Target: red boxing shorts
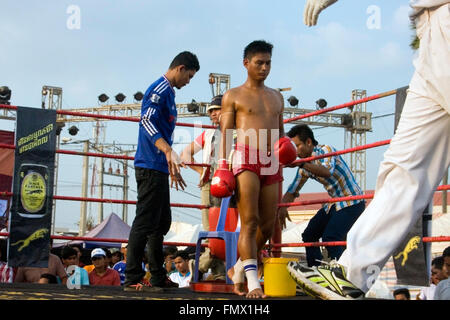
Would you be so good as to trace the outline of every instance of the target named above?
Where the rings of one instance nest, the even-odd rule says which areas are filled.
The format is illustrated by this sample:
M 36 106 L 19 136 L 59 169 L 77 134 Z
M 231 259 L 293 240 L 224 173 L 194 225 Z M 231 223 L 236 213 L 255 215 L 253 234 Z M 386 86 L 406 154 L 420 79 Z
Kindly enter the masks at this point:
M 244 171 L 250 171 L 256 174 L 260 181 L 262 187 L 283 181 L 280 166 L 276 158 L 272 156 L 270 152 L 266 152 L 258 150 L 245 144 L 237 143 L 234 152 L 232 162 L 232 170 L 234 175 L 236 176 Z

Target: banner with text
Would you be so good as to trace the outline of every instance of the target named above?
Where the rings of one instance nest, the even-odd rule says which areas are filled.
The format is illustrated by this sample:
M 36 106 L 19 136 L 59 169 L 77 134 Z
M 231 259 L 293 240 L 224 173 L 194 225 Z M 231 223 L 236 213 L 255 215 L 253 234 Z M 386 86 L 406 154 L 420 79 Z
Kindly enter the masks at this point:
M 13 183 L 13 195 L 10 219 L 10 235 L 8 241 L 8 265 L 14 267 L 47 267 L 50 248 L 50 234 L 52 218 L 52 207 L 56 138 L 56 111 L 34 108 L 18 107 L 16 121 L 16 142 Z

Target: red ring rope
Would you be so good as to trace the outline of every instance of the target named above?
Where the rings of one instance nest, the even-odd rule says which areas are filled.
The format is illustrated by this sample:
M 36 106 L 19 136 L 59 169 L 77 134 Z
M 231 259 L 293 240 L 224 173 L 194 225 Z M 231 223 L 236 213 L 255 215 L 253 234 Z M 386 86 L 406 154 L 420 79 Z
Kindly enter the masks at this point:
M 267 245 L 272 248 L 289 247 L 308 247 L 331 246 L 345 246 L 347 241 L 335 241 L 333 242 L 319 242 L 295 243 L 273 244 Z M 66 236 L 52 235 L 50 239 L 65 240 L 77 241 L 98 242 L 111 242 L 128 243 L 127 239 L 102 238 L 82 237 Z M 440 242 L 450 242 L 450 236 L 438 236 L 436 237 L 423 237 L 421 241 L 425 243 Z M 164 242 L 165 245 L 184 246 L 195 246 L 195 243 L 171 242 Z M 8 237 L 10 233 L 6 232 L 4 233 L 0 233 L 0 236 Z M 204 246 L 208 246 L 205 243 Z
M 371 195 L 364 195 L 341 197 L 322 199 L 299 201 L 301 202 L 279 203 L 277 207 L 287 207 L 303 205 L 307 205 L 338 202 L 367 199 L 372 199 L 374 195 L 370 194 Z M 94 202 L 112 203 L 121 204 L 136 204 L 136 201 L 128 200 L 103 199 L 99 198 L 71 197 L 73 196 L 62 196 L 54 195 L 52 199 L 59 200 L 79 201 Z M 206 209 L 210 207 L 203 205 L 188 204 L 172 203 L 171 206 L 185 208 Z M 7 191 L 0 191 L 0 197 L 12 197 L 14 193 Z M 450 185 L 441 185 L 435 191 L 443 191 L 450 190 Z
M 283 122 L 287 123 L 340 109 L 347 108 L 358 104 L 363 103 L 391 95 L 396 94 L 397 90 L 389 91 L 335 106 L 312 112 L 288 119 Z M 391 140 L 385 140 L 366 145 L 334 152 L 318 156 L 301 159 L 294 162 L 290 166 L 324 158 L 376 147 L 389 144 Z M 374 195 L 363 195 L 361 196 L 355 196 L 313 200 L 279 204 L 278 207 L 284 207 L 313 204 L 335 202 L 364 199 L 371 199 Z M 56 110 L 58 114 L 89 117 L 94 118 L 139 122 L 140 119 L 133 117 L 123 117 L 84 113 L 60 110 Z M 346 241 L 338 241 L 334 242 L 295 243 L 285 244 L 271 244 L 271 247 L 297 247 L 320 246 L 339 246 L 346 245 Z M 113 203 L 134 204 L 137 202 L 135 201 L 73 197 L 59 196 L 53 196 L 54 199 L 61 200 L 83 201 Z M 118 155 L 112 155 L 96 153 L 70 151 L 66 150 L 56 150 L 57 153 L 77 155 L 101 157 L 117 159 L 134 160 L 133 157 Z M 110 239 L 79 237 L 55 236 L 51 236 L 51 239 L 96 241 L 103 242 L 128 242 L 127 240 L 119 239 Z M 450 237 L 444 236 L 439 237 L 424 237 L 422 242 L 439 242 L 450 241 Z M 205 125 L 200 125 L 185 123 L 175 123 L 179 126 L 206 128 L 214 129 L 217 127 Z M 171 206 L 178 207 L 205 209 L 209 207 L 200 205 L 171 204 Z M 164 243 L 177 246 L 195 246 L 194 243 Z M 0 104 L 0 108 L 13 110 L 17 110 L 17 106 L 13 106 Z M 437 187 L 437 191 L 450 190 L 450 185 L 446 185 Z M 14 145 L 0 144 L 0 148 L 16 149 Z M 12 196 L 12 192 L 0 192 L 0 196 Z M 186 165 L 209 166 L 208 164 L 203 164 L 191 163 Z M 10 233 L 0 233 L 0 236 L 8 236 Z
M 312 112 L 297 116 L 290 119 L 288 119 L 284 120 L 284 123 L 288 123 L 294 121 L 299 120 L 321 114 L 336 110 L 350 107 L 355 105 L 374 100 L 395 94 L 396 94 L 397 90 L 395 89 L 396 90 L 392 90 L 371 96 L 364 98 L 356 100 L 339 105 Z
M 117 120 L 135 122 L 139 122 L 141 119 L 134 117 L 124 117 L 114 116 L 95 114 L 86 113 L 63 110 L 56 110 L 57 114 L 77 116 L 92 118 L 106 119 L 111 120 Z M 217 127 L 210 125 L 195 124 L 187 123 L 182 123 L 176 122 L 176 126 L 192 127 L 203 128 L 216 129 Z M 17 110 L 18 107 L 9 105 L 0 104 L 0 108 L 12 110 Z

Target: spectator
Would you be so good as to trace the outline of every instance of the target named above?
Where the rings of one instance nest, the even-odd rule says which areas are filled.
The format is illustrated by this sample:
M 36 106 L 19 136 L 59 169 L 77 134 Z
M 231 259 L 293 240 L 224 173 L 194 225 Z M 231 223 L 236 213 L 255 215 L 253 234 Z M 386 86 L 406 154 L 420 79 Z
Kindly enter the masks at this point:
M 337 155 L 313 161 L 302 163 L 298 168 L 297 174 L 282 199 L 282 203 L 291 202 L 299 196 L 299 192 L 309 178 L 313 179 L 322 184 L 332 198 L 350 196 L 358 196 L 363 194 L 347 164 L 341 156 Z M 364 210 L 365 206 L 365 200 L 353 200 L 325 204 L 314 216 L 309 222 L 302 235 L 303 242 L 316 242 L 320 239 L 325 242 L 332 241 L 344 241 L 349 230 Z M 287 134 L 297 146 L 297 153 L 300 158 L 307 158 L 313 156 L 317 156 L 336 151 L 333 147 L 326 145 L 321 145 L 315 140 L 313 132 L 307 125 L 301 124 L 293 127 Z M 309 267 L 321 265 L 322 255 L 319 247 L 306 247 L 306 253 L 307 263 Z M 328 246 L 327 249 L 329 258 L 337 260 L 343 254 L 344 246 Z M 286 207 L 280 207 L 278 213 L 282 228 L 286 227 L 286 218 L 290 220 L 289 214 Z
M 82 268 L 86 265 L 81 261 L 82 255 L 82 249 L 80 245 L 70 245 L 70 247 L 71 247 L 77 251 L 78 259 L 79 263 L 78 266 Z
M 127 255 L 127 243 L 122 243 L 121 248 L 121 253 L 123 258 L 122 260 L 117 262 L 113 267 L 113 269 L 117 271 L 119 273 L 120 277 L 120 281 L 121 285 L 123 285 L 125 280 L 126 259 Z
M 47 273 L 45 273 L 41 275 L 39 280 L 38 283 L 41 284 L 56 284 L 58 283 L 57 278 L 55 275 Z
M 91 285 L 116 286 L 120 286 L 120 278 L 119 273 L 115 270 L 108 267 L 107 266 L 106 254 L 104 250 L 100 248 L 95 248 L 91 253 L 91 259 L 95 267 L 89 275 L 89 281 Z
M 79 262 L 78 251 L 72 247 L 67 246 L 62 249 L 61 254 L 61 258 L 68 277 L 68 281 L 73 285 L 89 285 L 89 275 L 87 271 L 83 268 L 79 268 Z
M 49 274 L 60 278 L 62 284 L 66 284 L 67 279 L 67 275 L 64 268 L 63 264 L 58 256 L 57 256 L 49 252 L 48 268 L 26 267 L 18 267 L 17 272 L 14 282 L 18 282 L 39 283 L 42 275 L 45 274 Z
M 189 287 L 191 279 L 191 274 L 189 270 L 189 256 L 187 252 L 183 251 L 178 251 L 174 256 L 174 261 L 177 272 L 173 272 L 169 277 L 171 281 L 178 284 L 180 288 L 185 287 Z
M 198 185 L 201 189 L 201 204 L 207 206 L 211 206 L 210 197 L 211 180 L 214 173 L 214 168 L 217 164 L 217 156 L 219 148 L 220 137 L 220 126 L 215 129 L 207 129 L 186 147 L 185 148 L 180 155 L 181 160 L 188 163 L 194 163 L 194 155 L 203 149 L 202 158 L 202 163 L 211 165 L 213 167 L 204 167 L 192 165 L 189 167 L 200 174 L 200 180 Z M 213 125 L 218 127 L 221 112 L 222 94 L 213 98 L 210 105 L 207 109 L 207 112 Z M 204 231 L 209 231 L 209 209 L 202 209 L 202 223 Z
M 111 268 L 112 267 L 111 263 L 112 259 L 112 255 L 111 251 L 107 248 L 102 248 L 104 251 L 106 255 L 105 262 L 105 264 L 107 268 Z
M 444 258 L 442 256 L 438 256 L 440 257 L 437 257 L 432 260 L 431 269 L 431 282 L 429 287 L 427 287 L 423 288 L 417 296 L 416 299 L 419 300 L 433 300 L 436 287 L 438 283 L 446 278 L 443 271 Z
M 449 279 L 450 273 L 450 246 L 444 250 L 443 255 L 444 262 L 443 265 L 443 276 L 447 278 L 442 280 L 441 280 L 437 286 L 435 291 L 434 300 L 450 300 L 450 277 Z
M 200 134 L 188 147 L 187 145 L 179 157 L 185 162 L 194 163 L 194 155 L 203 149 L 202 156 L 202 163 L 206 164 L 210 164 L 210 167 L 203 167 L 192 165 L 189 167 L 200 174 L 200 180 L 198 185 L 201 189 L 201 204 L 210 207 L 216 202 L 220 202 L 222 200 L 214 197 L 210 194 L 212 176 L 217 168 L 219 147 L 221 138 L 220 125 L 220 120 L 222 104 L 222 95 L 216 95 L 212 100 L 207 110 L 208 114 L 213 125 L 218 127 L 215 129 L 207 129 Z M 225 279 L 225 265 L 223 261 L 211 254 L 210 248 L 206 247 L 199 260 L 199 272 L 205 274 L 210 270 L 214 279 Z M 209 218 L 209 208 L 202 210 L 202 224 L 205 231 L 210 231 Z M 235 204 L 235 197 L 233 194 L 232 200 Z M 208 238 L 205 243 L 209 242 Z
M 8 233 L 8 219 L 6 218 L 2 218 L 2 220 L 0 228 L 0 233 Z M 7 237 L 5 236 L 0 236 L 0 239 L 7 239 Z
M 170 276 L 171 273 L 176 272 L 175 264 L 173 261 L 175 257 L 174 255 L 176 254 L 178 250 L 177 247 L 173 246 L 168 246 L 164 248 L 164 266 L 166 270 L 168 275 Z
M 16 269 L 8 266 L 7 263 L 6 259 L 7 249 L 7 240 L 5 239 L 0 239 L 0 283 L 13 283 L 16 271 Z
M 395 300 L 410 300 L 410 293 L 408 289 L 406 288 L 399 288 L 394 291 L 393 294 Z
M 90 265 L 86 265 L 83 267 L 88 273 L 89 274 L 94 270 L 95 266 L 92 264 L 88 264 Z
M 111 267 L 113 267 L 116 263 L 121 261 L 122 259 L 122 254 L 119 248 L 113 248 L 110 250 L 112 255 L 111 258 Z

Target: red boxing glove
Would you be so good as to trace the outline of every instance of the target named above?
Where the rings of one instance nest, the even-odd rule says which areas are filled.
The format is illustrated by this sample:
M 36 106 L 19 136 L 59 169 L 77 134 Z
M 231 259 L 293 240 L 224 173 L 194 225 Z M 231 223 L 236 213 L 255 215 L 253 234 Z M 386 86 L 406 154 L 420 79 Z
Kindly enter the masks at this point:
M 231 196 L 235 188 L 235 178 L 229 167 L 228 161 L 221 159 L 223 160 L 219 160 L 218 168 L 215 173 L 212 179 L 210 191 L 212 196 L 219 198 L 222 198 L 226 197 Z
M 286 136 L 281 138 L 275 143 L 274 148 L 274 152 L 275 156 L 279 159 L 279 161 L 282 165 L 286 165 L 291 163 L 296 160 L 297 156 L 297 152 L 295 147 L 292 141 L 289 137 Z

